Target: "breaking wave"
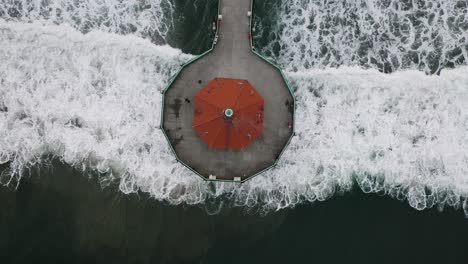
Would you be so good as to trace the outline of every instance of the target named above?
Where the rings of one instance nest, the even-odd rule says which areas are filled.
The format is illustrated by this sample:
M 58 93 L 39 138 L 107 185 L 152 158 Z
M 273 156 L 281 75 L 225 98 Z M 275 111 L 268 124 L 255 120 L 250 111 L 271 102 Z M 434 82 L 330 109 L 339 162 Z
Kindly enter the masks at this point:
M 160 129 L 161 91 L 181 64 L 193 57 L 168 46 L 158 46 L 142 34 L 124 33 L 95 24 L 85 29 L 72 21 L 59 26 L 42 19 L 12 19 L 11 14 L 6 20 L 0 19 L 0 144 L 0 164 L 9 164 L 9 169 L 3 172 L 0 178 L 2 184 L 16 186 L 31 167 L 38 166 L 52 157 L 85 172 L 98 172 L 102 185 L 118 182 L 123 193 L 145 191 L 156 199 L 173 203 L 203 204 L 215 213 L 223 203 L 211 202 L 223 196 L 225 204 L 259 209 L 265 212 L 294 206 L 302 202 L 321 201 L 350 190 L 357 185 L 365 192 L 378 193 L 408 201 L 411 206 L 419 210 L 436 206 L 441 209 L 447 206 L 464 209 L 468 217 L 468 68 L 465 64 L 466 52 L 459 55 L 454 69 L 438 70 L 438 75 L 426 75 L 423 71 L 428 71 L 425 64 L 407 64 L 392 68 L 393 74 L 384 74 L 380 64 L 361 64 L 354 49 L 336 49 L 343 52 L 340 60 L 333 59 L 326 63 L 315 57 L 315 45 L 309 44 L 302 55 L 300 46 L 307 38 L 302 36 L 298 43 L 285 33 L 275 42 L 285 46 L 276 58 L 287 70 L 287 76 L 295 88 L 298 108 L 296 136 L 275 168 L 243 184 L 203 182 L 175 160 Z M 289 10 L 310 9 L 313 1 L 291 1 L 290 9 L 281 11 L 279 23 L 287 26 Z M 446 34 L 454 37 L 443 40 L 444 51 L 451 45 L 466 48 L 455 41 L 461 36 Z M 418 52 L 422 62 L 427 58 L 421 48 Z M 297 30 L 307 35 L 306 27 L 297 26 Z M 354 41 L 341 41 L 345 48 Z M 384 41 L 389 47 L 399 41 Z M 402 61 L 406 52 L 396 53 Z M 439 59 L 439 65 L 446 65 L 447 60 Z M 376 56 L 384 62 L 387 57 Z M 266 53 L 273 46 L 265 46 Z
M 98 32 L 92 32 L 84 35 L 69 26 L 48 26 L 38 22 L 27 24 L 23 23 L 3 22 L 0 26 L 0 99 L 0 163 L 11 161 L 13 175 L 19 176 L 28 167 L 40 163 L 44 155 L 49 154 L 58 157 L 66 163 L 83 168 L 89 166 L 104 172 L 112 168 L 112 175 L 129 173 L 133 175 L 145 174 L 145 165 L 160 168 L 162 174 L 171 174 L 160 166 L 168 155 L 165 141 L 158 132 L 161 106 L 161 91 L 181 64 L 192 57 L 168 46 L 156 46 L 146 40 L 132 36 L 120 36 L 113 34 Z
M 99 30 L 105 32 L 124 34 L 131 34 L 150 39 L 156 43 L 162 43 L 173 26 L 174 28 L 173 11 L 173 3 L 169 0 L 135 0 L 117 1 L 95 0 L 81 0 L 77 1 L 61 0 L 48 0 L 44 1 L 22 0 L 7 0 L 0 4 L 0 16 L 6 20 L 27 22 L 41 20 L 46 21 L 52 24 L 68 24 L 85 34 L 93 30 Z
M 439 73 L 442 68 L 465 64 L 468 58 L 468 3 L 464 0 L 426 0 L 422 1 L 400 0 L 370 0 L 306 1 L 300 0 L 278 1 L 267 1 L 257 0 L 257 8 L 260 13 L 267 12 L 261 17 L 256 17 L 257 40 L 262 44 L 262 52 L 277 59 L 279 64 L 291 71 L 300 71 L 318 67 L 358 66 L 366 68 L 376 68 L 384 72 L 392 72 L 402 69 L 417 69 L 430 73 Z M 275 21 L 271 21 L 271 17 L 276 17 Z

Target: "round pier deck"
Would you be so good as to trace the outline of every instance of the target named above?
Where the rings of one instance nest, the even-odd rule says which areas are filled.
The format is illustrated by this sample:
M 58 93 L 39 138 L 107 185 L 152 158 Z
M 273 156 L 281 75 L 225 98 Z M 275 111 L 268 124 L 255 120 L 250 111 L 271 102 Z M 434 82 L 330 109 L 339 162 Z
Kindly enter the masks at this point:
M 250 29 L 249 18 L 247 14 L 251 8 L 250 0 L 220 0 L 220 13 L 222 17 L 218 40 L 212 51 L 183 69 L 165 93 L 162 125 L 167 137 L 179 160 L 207 179 L 228 180 L 244 180 L 260 172 L 274 164 L 287 144 L 293 132 L 294 101 L 281 74 L 276 68 L 257 56 L 251 51 L 249 35 Z M 194 98 L 197 92 L 213 79 L 218 78 L 247 79 L 264 98 L 264 129 L 262 134 L 253 142 L 242 150 L 219 149 L 209 148 L 192 127 L 194 111 Z

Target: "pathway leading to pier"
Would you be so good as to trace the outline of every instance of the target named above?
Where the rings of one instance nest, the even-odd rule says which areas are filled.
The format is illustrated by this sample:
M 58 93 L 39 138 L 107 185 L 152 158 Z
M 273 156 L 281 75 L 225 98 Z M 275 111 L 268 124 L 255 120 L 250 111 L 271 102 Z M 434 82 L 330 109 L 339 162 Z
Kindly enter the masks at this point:
M 180 160 L 203 176 L 224 180 L 245 179 L 267 168 L 276 161 L 292 134 L 293 110 L 293 99 L 279 71 L 274 67 L 257 56 L 251 51 L 249 35 L 250 29 L 248 13 L 251 7 L 250 0 L 220 0 L 220 13 L 222 17 L 218 33 L 219 37 L 213 51 L 183 69 L 166 93 L 164 98 L 165 106 L 163 116 L 163 127 L 174 150 Z M 247 79 L 263 97 L 265 102 L 264 115 L 264 130 L 261 136 L 243 150 L 212 149 L 202 140 L 192 127 L 192 123 L 194 111 L 194 97 L 197 92 L 213 79 L 218 78 Z

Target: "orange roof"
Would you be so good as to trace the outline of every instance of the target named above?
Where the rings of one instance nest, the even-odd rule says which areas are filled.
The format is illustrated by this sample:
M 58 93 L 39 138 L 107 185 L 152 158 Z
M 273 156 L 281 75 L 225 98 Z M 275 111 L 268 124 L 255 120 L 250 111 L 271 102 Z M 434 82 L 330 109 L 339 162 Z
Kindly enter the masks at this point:
M 215 78 L 196 94 L 195 99 L 195 106 L 193 122 L 193 127 L 203 140 L 212 148 L 235 149 L 241 149 L 247 146 L 259 136 L 263 130 L 264 102 L 263 98 L 247 80 L 219 78 Z

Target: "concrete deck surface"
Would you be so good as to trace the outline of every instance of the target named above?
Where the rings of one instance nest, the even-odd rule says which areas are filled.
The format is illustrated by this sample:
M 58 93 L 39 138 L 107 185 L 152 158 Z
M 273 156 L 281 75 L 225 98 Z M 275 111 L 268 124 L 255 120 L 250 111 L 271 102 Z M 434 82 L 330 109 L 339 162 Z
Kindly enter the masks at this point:
M 250 0 L 222 0 L 220 6 L 220 12 L 223 16 L 219 30 L 219 38 L 217 44 L 212 52 L 191 64 L 182 71 L 165 94 L 165 105 L 163 117 L 163 127 L 179 159 L 206 178 L 214 174 L 218 179 L 233 180 L 235 176 L 245 179 L 259 172 L 273 164 L 279 156 L 292 134 L 292 129 L 288 126 L 293 120 L 293 100 L 279 71 L 275 68 L 251 52 L 248 35 L 250 30 L 247 13 L 250 9 Z M 194 108 L 193 100 L 196 93 L 215 77 L 242 79 L 248 80 L 263 97 L 265 102 L 264 125 L 264 130 L 261 136 L 243 150 L 234 150 L 212 149 L 202 140 L 192 127 Z

